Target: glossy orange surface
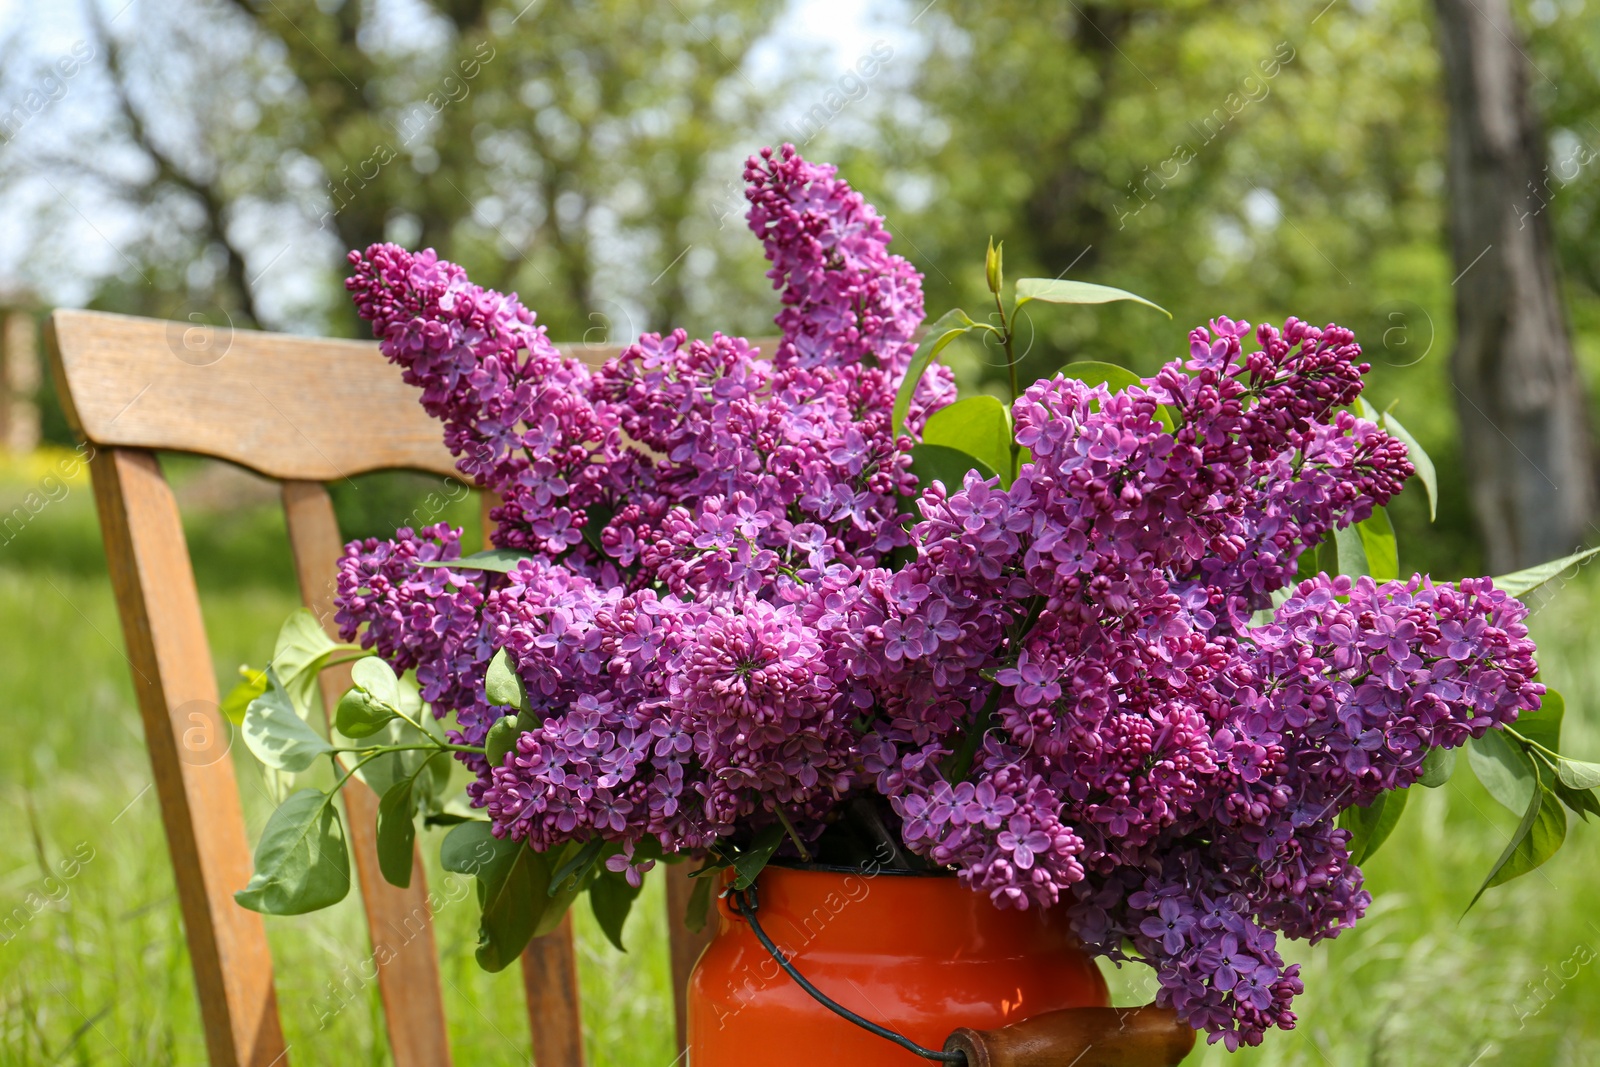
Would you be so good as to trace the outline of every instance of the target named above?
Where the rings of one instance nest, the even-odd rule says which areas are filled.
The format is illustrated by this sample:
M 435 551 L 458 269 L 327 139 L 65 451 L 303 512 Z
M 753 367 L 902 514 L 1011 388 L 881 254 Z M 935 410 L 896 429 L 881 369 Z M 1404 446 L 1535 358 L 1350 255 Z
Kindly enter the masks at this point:
M 1061 910 L 1001 910 L 951 877 L 809 871 L 768 867 L 759 878 L 757 919 L 770 938 L 790 956 L 800 973 L 839 1003 L 930 1048 L 939 1048 L 955 1027 L 989 1030 L 1048 1010 L 1109 1004 L 1106 986 L 1096 966 L 1077 946 Z M 719 931 L 691 973 L 688 996 L 689 1067 L 747 1067 L 751 1064 L 818 1062 L 840 1067 L 907 1067 L 928 1062 L 838 1017 L 811 998 L 781 971 L 745 921 L 718 899 Z

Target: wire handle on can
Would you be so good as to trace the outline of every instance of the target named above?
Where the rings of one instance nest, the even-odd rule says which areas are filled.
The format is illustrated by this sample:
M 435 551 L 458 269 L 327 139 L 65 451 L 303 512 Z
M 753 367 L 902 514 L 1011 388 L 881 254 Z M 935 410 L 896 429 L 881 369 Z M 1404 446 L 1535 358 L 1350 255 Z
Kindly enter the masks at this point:
M 749 924 L 759 941 L 788 976 L 807 993 L 825 1007 L 853 1024 L 889 1041 L 924 1059 L 954 1064 L 967 1064 L 967 1057 L 962 1051 L 940 1051 L 927 1048 L 896 1032 L 867 1019 L 837 1003 L 819 990 L 799 972 L 763 930 L 756 917 L 757 897 L 755 885 L 746 889 L 728 888 L 727 895 L 731 905 Z

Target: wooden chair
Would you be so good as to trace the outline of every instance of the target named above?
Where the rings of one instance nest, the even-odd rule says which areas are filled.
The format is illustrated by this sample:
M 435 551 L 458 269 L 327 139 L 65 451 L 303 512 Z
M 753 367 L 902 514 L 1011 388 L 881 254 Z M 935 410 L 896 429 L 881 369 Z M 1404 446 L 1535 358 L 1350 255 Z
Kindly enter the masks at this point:
M 422 412 L 416 393 L 370 343 L 223 330 L 95 312 L 58 310 L 51 317 L 48 345 L 61 401 L 73 429 L 94 448 L 90 465 L 111 576 L 121 618 L 182 909 L 211 1065 L 221 1067 L 282 1067 L 290 1058 L 279 1023 L 270 953 L 261 914 L 238 907 L 232 897 L 252 876 L 252 851 L 247 836 L 196 585 L 176 502 L 157 461 L 156 449 L 225 459 L 279 481 L 302 601 L 332 630 L 334 568 L 343 546 L 326 483 L 378 469 L 407 469 L 454 477 L 454 461 L 442 444 L 441 425 Z M 395 1067 L 441 1067 L 451 1062 L 425 878 L 417 858 L 410 889 L 396 889 L 379 875 L 374 838 L 375 794 L 354 778 L 343 790 L 349 840 L 376 960 L 394 958 L 377 973 Z M 570 920 L 529 947 L 521 959 L 537 1067 L 574 1067 L 583 1061 L 576 968 Z M 684 1045 L 683 989 L 704 941 L 681 923 L 690 890 L 683 864 L 666 868 L 678 1044 Z M 346 666 L 325 672 L 320 685 L 329 712 L 349 682 Z M 598 364 L 619 350 L 577 346 L 571 353 Z

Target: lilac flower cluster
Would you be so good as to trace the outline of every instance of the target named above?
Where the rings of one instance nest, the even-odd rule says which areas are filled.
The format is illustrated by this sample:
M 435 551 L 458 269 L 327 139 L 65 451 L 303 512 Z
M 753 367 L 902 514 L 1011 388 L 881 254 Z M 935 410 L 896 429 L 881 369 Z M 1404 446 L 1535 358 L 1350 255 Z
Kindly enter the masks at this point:
M 420 390 L 466 474 L 501 497 L 494 543 L 530 554 L 508 574 L 419 565 L 460 557 L 459 533 L 440 527 L 349 545 L 339 575 L 339 624 L 399 669 L 413 668 L 436 714 L 456 713 L 455 739 L 477 746 L 503 710 L 486 706 L 481 679 L 492 655 L 504 648 L 530 695 L 520 739 L 499 767 L 471 754 L 471 795 L 501 833 L 540 849 L 599 836 L 618 850 L 607 863 L 638 878 L 634 849 L 648 838 L 668 852 L 711 849 L 783 816 L 807 839 L 823 834 L 851 793 L 872 789 L 890 801 L 905 845 L 1006 907 L 1066 907 L 1081 939 L 1099 953 L 1155 966 L 1163 1002 L 1231 1047 L 1292 1023 L 1298 973 L 1278 956 L 1276 937 L 1324 939 L 1355 923 L 1369 901 L 1334 818 L 1342 808 L 1414 782 L 1429 748 L 1456 746 L 1540 703 L 1524 607 L 1484 580 L 1452 585 L 1315 577 L 1290 588 L 1305 550 L 1387 502 L 1412 472 L 1402 444 L 1349 412 L 1367 368 L 1349 331 L 1290 320 L 1280 329 L 1221 319 L 1191 333 L 1189 355 L 1120 393 L 1061 377 L 1037 382 L 1012 406 L 1017 442 L 1030 456 L 1008 489 L 969 473 L 962 485 L 918 485 L 907 454 L 927 415 L 954 398 L 949 373 L 935 367 L 917 387 L 906 437 L 895 440 L 888 420 L 923 315 L 919 276 L 888 249 L 881 219 L 830 167 L 808 164 L 787 147 L 749 160 L 749 221 L 771 260 L 783 340 L 769 362 L 736 337 L 648 336 L 597 371 L 562 357 L 518 300 L 474 287 L 456 266 L 384 245 L 352 257 L 351 289 L 388 355 Z M 1268 625 L 1249 623 L 1277 594 Z

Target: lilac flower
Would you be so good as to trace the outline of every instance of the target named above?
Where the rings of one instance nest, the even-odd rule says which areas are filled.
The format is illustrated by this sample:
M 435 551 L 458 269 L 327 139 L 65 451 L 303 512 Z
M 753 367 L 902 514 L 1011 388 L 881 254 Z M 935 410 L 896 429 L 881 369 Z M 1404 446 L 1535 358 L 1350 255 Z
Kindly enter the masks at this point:
M 1540 705 L 1525 606 L 1483 581 L 1295 579 L 1303 552 L 1386 503 L 1413 471 L 1402 444 L 1350 412 L 1367 367 L 1350 331 L 1289 320 L 1279 328 L 1218 317 L 1152 377 L 1119 392 L 1060 377 L 1035 382 L 1012 406 L 1017 442 L 1032 453 L 1008 489 L 970 473 L 959 485 L 918 486 L 907 451 L 929 415 L 955 396 L 950 372 L 936 366 L 917 384 L 905 435 L 896 440 L 889 419 L 923 314 L 919 275 L 889 248 L 881 218 L 830 167 L 806 163 L 789 146 L 748 160 L 749 222 L 770 260 L 782 340 L 768 361 L 741 338 L 647 335 L 596 371 L 561 357 L 517 298 L 475 287 L 458 266 L 382 244 L 351 255 L 350 291 L 385 353 L 419 393 L 466 477 L 500 495 L 494 543 L 530 554 L 507 574 L 422 565 L 460 558 L 460 532 L 437 526 L 347 545 L 338 580 L 338 625 L 399 670 L 412 669 L 435 715 L 457 714 L 452 739 L 476 747 L 504 711 L 486 705 L 481 682 L 491 656 L 503 649 L 527 690 L 532 713 L 502 767 L 462 754 L 495 832 L 540 849 L 601 838 L 615 849 L 606 867 L 639 884 L 635 847 L 652 837 L 663 852 L 697 851 L 788 816 L 803 836 L 819 834 L 841 800 L 867 789 L 889 798 L 904 844 L 1004 907 L 1063 907 L 1091 951 L 1154 966 L 1163 1003 L 1231 1049 L 1293 1024 L 1300 974 L 1277 953 L 1278 936 L 1319 941 L 1353 925 L 1371 902 L 1334 820 L 1339 808 L 1415 782 L 1430 748 L 1453 748 Z M 1250 625 L 1279 593 L 1270 624 Z

